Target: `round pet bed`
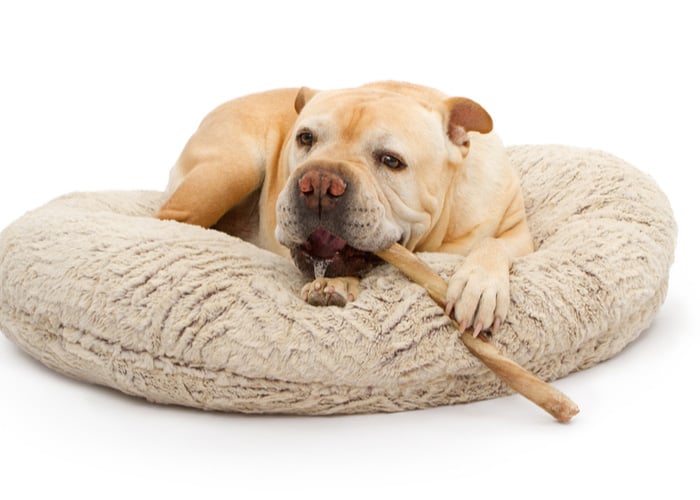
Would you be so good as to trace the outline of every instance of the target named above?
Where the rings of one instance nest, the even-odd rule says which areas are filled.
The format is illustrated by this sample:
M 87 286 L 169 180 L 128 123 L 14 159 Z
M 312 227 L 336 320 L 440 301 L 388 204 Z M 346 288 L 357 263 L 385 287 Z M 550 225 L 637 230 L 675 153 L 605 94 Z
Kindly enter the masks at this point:
M 307 306 L 298 296 L 304 279 L 291 262 L 221 232 L 153 218 L 164 196 L 156 192 L 75 193 L 55 200 L 17 220 L 0 234 L 0 330 L 20 347 L 52 369 L 77 379 L 107 386 L 156 402 L 225 411 L 260 413 L 324 414 L 406 410 L 472 401 L 506 394 L 510 389 L 466 350 L 449 320 L 422 289 L 388 265 L 378 267 L 365 278 L 359 299 L 344 308 Z M 520 174 L 536 251 L 512 265 L 511 304 L 507 321 L 491 340 L 499 349 L 545 380 L 552 380 L 612 357 L 637 337 L 650 323 L 664 299 L 675 243 L 676 227 L 668 201 L 652 179 L 622 161 L 605 153 L 557 146 L 517 146 L 508 151 Z M 461 257 L 441 254 L 421 254 L 445 278 L 458 263 Z

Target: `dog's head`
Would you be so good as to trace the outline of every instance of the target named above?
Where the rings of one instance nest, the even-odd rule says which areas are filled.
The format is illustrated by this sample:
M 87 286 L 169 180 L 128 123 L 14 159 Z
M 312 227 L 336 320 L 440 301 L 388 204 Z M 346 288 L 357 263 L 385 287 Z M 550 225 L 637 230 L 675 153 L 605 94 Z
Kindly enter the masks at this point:
M 327 276 L 355 276 L 377 262 L 372 253 L 398 242 L 414 250 L 439 224 L 457 172 L 469 151 L 469 132 L 489 133 L 492 128 L 491 118 L 481 106 L 466 98 L 448 98 L 436 90 L 414 85 L 386 82 L 348 90 L 318 92 L 304 88 L 299 91 L 295 104 L 298 116 L 282 155 L 290 176 L 278 199 L 276 238 L 289 249 L 301 271 L 312 273 L 315 264 L 325 262 Z

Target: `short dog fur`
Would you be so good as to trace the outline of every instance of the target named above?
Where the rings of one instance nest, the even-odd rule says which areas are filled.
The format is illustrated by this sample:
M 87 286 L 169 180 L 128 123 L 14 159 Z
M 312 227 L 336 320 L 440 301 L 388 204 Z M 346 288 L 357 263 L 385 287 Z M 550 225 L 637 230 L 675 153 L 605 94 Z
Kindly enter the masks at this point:
M 447 310 L 453 311 L 463 330 L 471 326 L 476 336 L 482 330 L 496 330 L 506 317 L 509 303 L 509 270 L 513 260 L 533 251 L 519 180 L 498 137 L 492 131 L 492 118 L 477 102 L 461 97 L 449 97 L 436 90 L 411 83 L 379 82 L 352 89 L 317 91 L 306 88 L 273 90 L 240 98 L 221 105 L 205 117 L 171 171 L 167 200 L 156 216 L 225 231 L 278 254 L 290 256 L 303 272 L 316 277 L 300 291 L 305 301 L 317 305 L 342 305 L 356 298 L 360 290 L 359 275 L 379 262 L 372 253 L 398 242 L 411 250 L 454 253 L 466 256 L 449 281 Z

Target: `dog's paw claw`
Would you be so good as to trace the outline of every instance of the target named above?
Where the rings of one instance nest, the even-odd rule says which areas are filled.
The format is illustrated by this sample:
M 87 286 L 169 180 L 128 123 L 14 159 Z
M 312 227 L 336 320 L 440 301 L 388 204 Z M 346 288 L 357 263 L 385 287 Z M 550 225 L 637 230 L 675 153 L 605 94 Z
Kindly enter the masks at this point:
M 301 295 L 304 300 L 311 305 L 318 306 L 336 306 L 343 307 L 349 302 L 354 301 L 359 293 L 359 280 L 356 278 L 319 278 L 305 285 L 302 289 Z
M 483 332 L 490 331 L 494 333 L 501 325 L 507 313 L 509 302 L 509 271 L 507 257 L 495 255 L 490 266 L 482 265 L 482 259 L 475 259 L 479 255 L 467 257 L 449 281 L 446 295 L 447 303 L 446 310 L 454 312 L 454 317 L 458 322 L 462 333 L 467 328 L 473 328 L 472 334 L 476 337 Z

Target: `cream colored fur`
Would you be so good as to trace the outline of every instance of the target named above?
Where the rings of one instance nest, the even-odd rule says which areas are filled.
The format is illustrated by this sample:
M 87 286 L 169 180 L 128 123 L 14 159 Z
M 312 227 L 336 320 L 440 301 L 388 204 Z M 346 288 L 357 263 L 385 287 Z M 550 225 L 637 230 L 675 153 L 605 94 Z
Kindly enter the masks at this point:
M 156 217 L 218 228 L 284 256 L 303 244 L 319 227 L 330 230 L 354 248 L 374 253 L 398 242 L 410 250 L 454 253 L 466 257 L 449 281 L 446 303 L 464 329 L 472 325 L 476 336 L 482 329 L 496 331 L 506 316 L 509 305 L 509 269 L 514 259 L 533 251 L 518 180 L 486 110 L 469 98 L 448 96 L 432 88 L 403 82 L 377 82 L 356 88 L 326 91 L 279 89 L 242 97 L 216 108 L 205 119 L 185 147 L 170 176 L 169 195 Z M 302 298 L 315 305 L 342 304 L 355 299 L 360 291 L 357 275 L 343 269 L 332 281 L 321 275 L 301 289 Z M 322 224 L 320 206 L 311 210 L 299 201 L 302 176 L 318 171 L 350 189 L 334 196 L 343 209 L 324 209 Z M 404 168 L 390 169 L 377 159 L 386 154 L 403 160 Z M 298 143 L 301 132 L 313 137 L 313 144 Z M 308 188 L 315 198 L 326 190 Z
M 153 192 L 78 193 L 62 197 L 22 217 L 0 234 L 0 330 L 23 350 L 58 372 L 80 380 L 104 385 L 156 402 L 215 410 L 260 413 L 326 414 L 405 410 L 491 398 L 506 393 L 508 389 L 467 351 L 447 318 L 422 289 L 388 266 L 378 267 L 363 282 L 363 293 L 346 308 L 308 306 L 297 296 L 304 279 L 289 260 L 217 231 L 154 218 L 164 194 Z M 525 203 L 537 251 L 516 260 L 511 271 L 511 312 L 493 342 L 514 359 L 548 381 L 612 357 L 647 328 L 664 299 L 677 231 L 669 203 L 652 179 L 622 161 L 604 153 L 554 146 L 521 146 L 507 151 L 521 177 Z M 445 277 L 452 274 L 462 259 L 453 255 L 430 253 L 422 256 Z

